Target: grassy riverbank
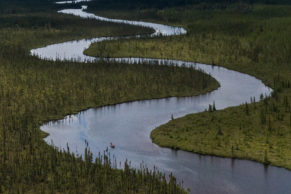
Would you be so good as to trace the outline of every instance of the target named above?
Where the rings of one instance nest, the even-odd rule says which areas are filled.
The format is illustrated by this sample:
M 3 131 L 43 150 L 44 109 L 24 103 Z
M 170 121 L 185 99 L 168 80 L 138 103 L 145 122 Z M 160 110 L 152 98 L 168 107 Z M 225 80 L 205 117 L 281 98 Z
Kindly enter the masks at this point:
M 135 170 L 131 169 L 125 164 L 125 170 L 115 170 L 109 166 L 115 162 L 108 160 L 106 153 L 95 160 L 88 149 L 83 160 L 79 157 L 64 151 L 60 151 L 46 144 L 42 139 L 44 135 L 38 128 L 43 122 L 55 119 L 60 119 L 67 115 L 87 108 L 143 99 L 160 98 L 170 96 L 187 96 L 209 91 L 218 87 L 218 83 L 211 77 L 193 69 L 141 64 L 125 64 L 101 62 L 84 64 L 80 63 L 42 61 L 34 57 L 29 56 L 29 49 L 39 47 L 51 43 L 100 36 L 117 36 L 150 33 L 151 30 L 124 25 L 112 24 L 89 20 L 83 20 L 76 17 L 56 14 L 50 3 L 36 4 L 32 10 L 25 6 L 23 1 L 0 1 L 0 5 L 4 4 L 10 9 L 0 9 L 0 129 L 0 193 L 184 193 L 177 183 L 174 177 L 170 177 L 168 183 L 164 176 L 157 172 L 151 172 L 147 169 Z M 27 0 L 29 6 L 34 0 Z M 44 11 L 38 13 L 38 9 Z M 17 7 L 18 3 L 22 6 Z
M 133 56 L 178 59 L 219 65 L 255 76 L 262 80 L 268 85 L 272 87 L 275 91 L 272 97 L 261 102 L 228 109 L 222 111 L 208 112 L 187 116 L 183 118 L 174 120 L 154 130 L 151 135 L 153 141 L 159 145 L 198 153 L 228 157 L 250 159 L 291 169 L 291 135 L 291 91 L 290 87 L 291 77 L 291 39 L 289 35 L 291 30 L 291 7 L 287 5 L 275 5 L 238 3 L 224 7 L 195 5 L 186 7 L 139 11 L 136 18 L 146 18 L 173 25 L 182 25 L 188 30 L 188 34 L 184 36 L 136 40 L 123 40 L 107 42 L 92 45 L 85 53 L 92 55 L 109 56 Z

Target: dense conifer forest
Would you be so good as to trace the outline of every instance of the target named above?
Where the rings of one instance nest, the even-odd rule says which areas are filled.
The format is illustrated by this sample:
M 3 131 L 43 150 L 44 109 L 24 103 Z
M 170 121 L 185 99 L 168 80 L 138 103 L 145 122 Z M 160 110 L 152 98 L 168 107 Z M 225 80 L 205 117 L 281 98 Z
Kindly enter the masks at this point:
M 253 4 L 257 3 L 270 4 L 290 4 L 290 0 L 97 0 L 90 3 L 90 7 L 93 9 L 106 9 L 119 8 L 126 9 L 130 8 L 139 9 L 156 8 L 161 9 L 173 7 L 185 6 L 192 5 L 196 5 L 205 6 L 205 8 L 210 7 L 225 8 L 237 3 Z

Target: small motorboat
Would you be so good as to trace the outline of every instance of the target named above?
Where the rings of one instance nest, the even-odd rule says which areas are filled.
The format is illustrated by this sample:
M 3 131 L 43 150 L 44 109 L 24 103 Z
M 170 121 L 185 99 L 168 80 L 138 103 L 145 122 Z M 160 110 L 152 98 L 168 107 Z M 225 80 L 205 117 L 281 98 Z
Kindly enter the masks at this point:
M 115 146 L 111 141 L 110 146 L 113 150 L 115 147 Z

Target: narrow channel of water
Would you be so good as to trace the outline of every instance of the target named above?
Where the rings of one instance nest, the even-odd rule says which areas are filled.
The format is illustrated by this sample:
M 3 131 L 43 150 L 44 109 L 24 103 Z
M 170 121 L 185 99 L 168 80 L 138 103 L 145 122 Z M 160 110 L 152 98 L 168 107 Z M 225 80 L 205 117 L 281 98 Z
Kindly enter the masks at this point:
M 166 173 L 172 172 L 180 181 L 184 180 L 184 186 L 190 188 L 192 193 L 291 193 L 291 172 L 285 169 L 270 166 L 266 168 L 262 164 L 245 160 L 235 160 L 223 158 L 199 155 L 182 151 L 175 151 L 165 148 L 161 148 L 151 142 L 149 135 L 154 128 L 169 121 L 172 115 L 176 118 L 191 113 L 197 113 L 203 111 L 215 101 L 217 109 L 222 109 L 232 106 L 236 106 L 250 100 L 250 96 L 259 99 L 260 94 L 269 95 L 272 90 L 266 86 L 259 80 L 251 76 L 224 68 L 175 60 L 128 58 L 109 59 L 115 61 L 124 61 L 130 63 L 140 61 L 192 66 L 202 70 L 212 76 L 220 83 L 221 87 L 217 90 L 207 94 L 193 97 L 175 98 L 170 98 L 155 100 L 138 101 L 88 110 L 75 115 L 68 116 L 62 120 L 45 124 L 40 128 L 50 134 L 45 140 L 50 144 L 52 140 L 54 145 L 60 148 L 66 148 L 68 142 L 72 151 L 82 154 L 85 147 L 85 139 L 89 142 L 90 149 L 95 154 L 102 152 L 108 147 L 111 141 L 117 146 L 110 151 L 118 161 L 130 160 L 133 167 L 138 167 L 142 162 L 150 168 L 156 167 Z M 83 51 L 92 43 L 116 38 L 104 37 L 87 40 L 74 41 L 51 45 L 46 47 L 32 50 L 31 54 L 47 60 L 72 60 L 84 62 L 98 60 L 98 58 L 84 56 Z M 91 18 L 103 21 L 129 24 L 154 28 L 156 32 L 152 36 L 160 34 L 165 36 L 186 34 L 184 28 L 177 28 L 153 23 L 111 19 L 97 16 L 85 12 L 86 6 L 81 9 L 69 9 L 58 11 L 64 14 L 70 14 L 86 18 Z

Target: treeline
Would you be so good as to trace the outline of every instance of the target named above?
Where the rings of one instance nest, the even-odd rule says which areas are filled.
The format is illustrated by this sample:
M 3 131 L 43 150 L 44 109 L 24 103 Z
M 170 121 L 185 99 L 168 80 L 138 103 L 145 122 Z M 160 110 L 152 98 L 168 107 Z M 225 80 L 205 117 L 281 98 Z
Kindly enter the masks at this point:
M 189 5 L 198 5 L 204 9 L 215 8 L 224 9 L 235 4 L 247 4 L 251 5 L 256 3 L 269 4 L 290 4 L 291 2 L 288 0 L 96 0 L 85 3 L 88 4 L 91 10 L 122 9 L 146 9 L 155 8 L 160 9 L 174 7 L 181 7 Z M 66 8 L 80 8 L 80 4 L 74 4 L 58 5 L 54 3 L 59 0 L 10 0 L 8 1 L 4 0 L 0 0 L 0 14 L 11 14 L 33 12 L 40 12 L 38 11 L 46 12 L 55 11 L 59 9 Z
M 89 38 L 93 38 L 103 36 L 128 36 L 138 34 L 148 34 L 154 31 L 151 29 L 138 27 L 134 26 L 108 23 L 90 19 L 86 20 L 81 18 L 58 14 L 56 12 L 48 13 L 31 13 L 23 15 L 13 14 L 8 14 L 0 15 L 0 27 L 1 31 L 0 36 L 2 48 L 15 46 L 25 48 L 29 54 L 29 48 L 44 46 L 55 40 L 55 41 L 62 42 L 76 39 Z
M 252 4 L 256 3 L 269 4 L 290 4 L 291 2 L 288 0 L 94 0 L 85 4 L 89 4 L 91 9 L 118 9 L 122 8 L 125 9 L 129 9 L 133 8 L 138 9 L 157 8 L 159 9 L 173 7 L 191 5 L 205 5 L 205 7 L 210 7 L 225 8 L 233 4 L 241 3 Z M 30 12 L 37 12 L 39 11 L 46 12 L 50 10 L 56 10 L 60 8 L 77 7 L 81 7 L 78 5 L 70 4 L 64 5 L 57 5 L 53 3 L 59 0 L 55 0 L 4 0 L 0 0 L 0 13 L 8 13 L 10 14 Z
M 10 0 L 8 1 L 4 0 L 0 0 L 0 14 L 12 14 L 21 13 L 34 12 L 38 12 L 40 11 L 45 12 L 48 10 L 49 10 L 55 6 L 52 3 L 52 1 L 46 0 Z
M 60 9 L 67 8 L 80 8 L 80 5 L 74 4 L 70 4 L 62 5 L 56 4 L 54 3 L 60 0 L 8 0 L 10 1 L 4 0 L 0 0 L 0 14 L 13 14 L 28 13 L 47 12 L 54 12 Z
M 196 5 L 200 4 L 211 5 L 220 8 L 225 8 L 233 4 L 240 3 L 252 4 L 256 3 L 273 4 L 290 4 L 291 2 L 288 0 L 96 0 L 89 3 L 91 9 L 114 9 L 116 8 L 133 9 L 131 8 L 138 9 L 158 8 L 159 9 L 173 7 L 177 7 L 189 5 Z

